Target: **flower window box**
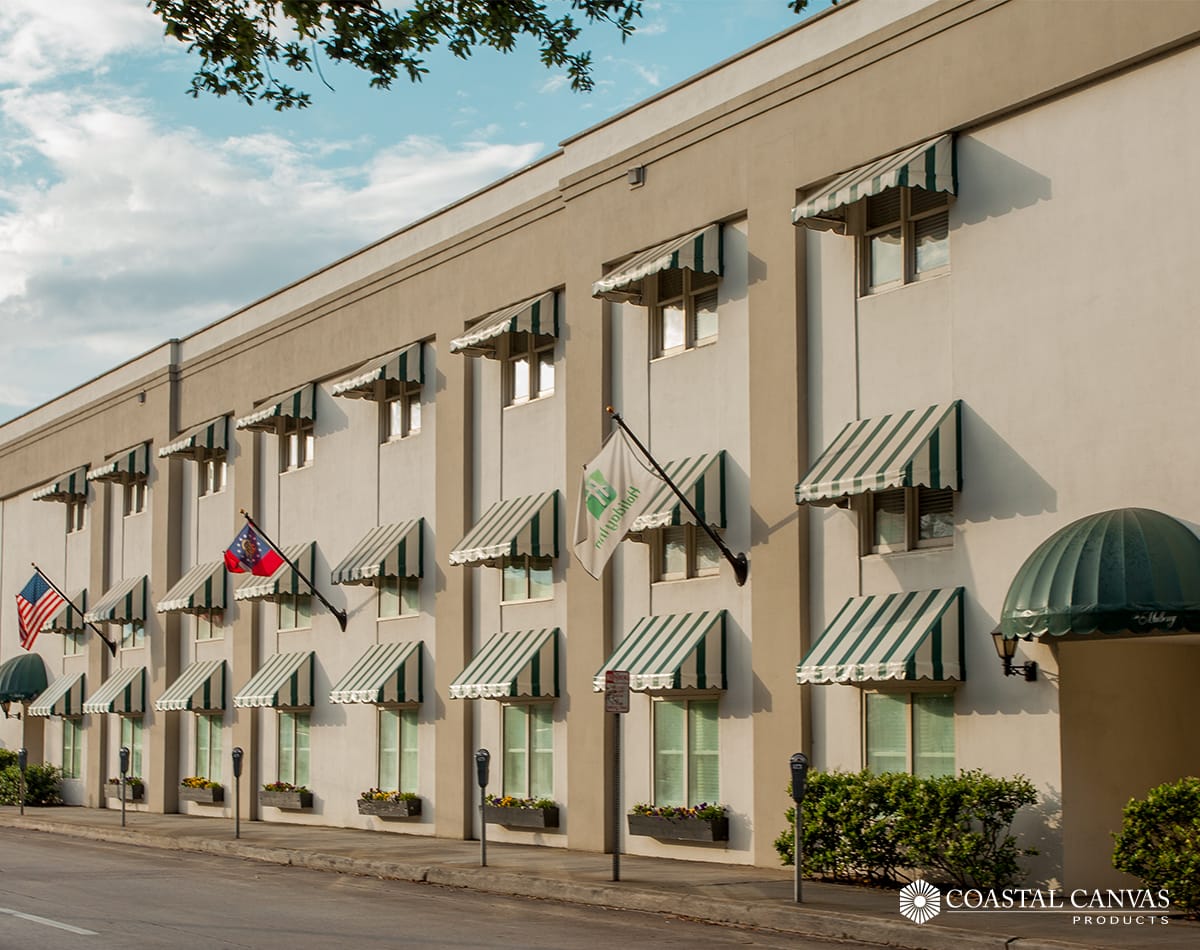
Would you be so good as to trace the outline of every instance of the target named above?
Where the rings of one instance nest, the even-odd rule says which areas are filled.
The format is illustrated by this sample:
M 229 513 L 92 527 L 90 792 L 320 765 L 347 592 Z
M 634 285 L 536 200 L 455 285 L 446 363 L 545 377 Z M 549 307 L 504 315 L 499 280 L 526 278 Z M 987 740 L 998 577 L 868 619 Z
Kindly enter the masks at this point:
M 652 837 L 661 840 L 671 840 L 705 842 L 729 841 L 729 820 L 723 805 L 706 805 L 692 807 L 658 807 L 647 805 L 637 805 L 627 817 L 629 835 Z
M 179 790 L 179 797 L 181 801 L 191 801 L 206 804 L 220 804 L 224 802 L 224 788 L 220 785 L 211 788 L 182 786 Z
M 273 807 L 286 810 L 298 810 L 309 809 L 313 807 L 313 793 L 306 788 L 294 788 L 290 789 L 261 789 L 258 793 L 258 802 L 261 807 Z
M 141 802 L 144 797 L 145 784 L 126 782 L 124 800 L 134 802 Z M 114 782 L 110 781 L 104 785 L 104 797 L 122 799 L 122 787 L 120 781 Z
M 559 808 L 548 800 L 517 799 L 507 796 L 503 797 L 489 796 L 484 805 L 484 822 L 512 828 L 545 829 L 559 827 Z
M 370 815 L 386 819 L 419 817 L 422 812 L 422 803 L 420 798 L 382 799 L 371 799 L 360 797 L 357 803 L 359 815 Z

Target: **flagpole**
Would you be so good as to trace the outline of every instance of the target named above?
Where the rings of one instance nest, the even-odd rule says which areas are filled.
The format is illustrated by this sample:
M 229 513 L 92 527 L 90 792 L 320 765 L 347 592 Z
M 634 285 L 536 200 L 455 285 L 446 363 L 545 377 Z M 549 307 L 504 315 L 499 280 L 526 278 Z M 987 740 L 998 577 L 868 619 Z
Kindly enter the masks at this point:
M 309 586 L 311 591 L 318 599 L 336 618 L 342 632 L 345 632 L 347 623 L 347 613 L 331 604 L 317 589 L 313 583 L 270 537 L 266 534 L 244 508 L 239 510 L 253 529 L 269 544 L 289 567 Z
M 45 574 L 35 562 L 31 562 L 37 574 L 42 577 L 51 588 L 62 597 L 68 606 L 73 609 L 83 618 L 84 612 L 70 600 L 68 596 Z M 83 621 L 103 640 L 110 650 L 111 655 L 115 656 L 117 651 L 116 643 L 109 640 L 92 621 Z
M 706 532 L 733 568 L 736 582 L 739 587 L 744 585 L 748 577 L 749 565 L 744 553 L 734 554 L 712 527 L 703 519 L 691 502 L 672 480 L 663 468 L 626 424 L 618 412 L 611 405 L 606 407 L 607 412 L 617 424 L 631 439 L 652 465 L 657 473 L 675 493 L 699 526 Z

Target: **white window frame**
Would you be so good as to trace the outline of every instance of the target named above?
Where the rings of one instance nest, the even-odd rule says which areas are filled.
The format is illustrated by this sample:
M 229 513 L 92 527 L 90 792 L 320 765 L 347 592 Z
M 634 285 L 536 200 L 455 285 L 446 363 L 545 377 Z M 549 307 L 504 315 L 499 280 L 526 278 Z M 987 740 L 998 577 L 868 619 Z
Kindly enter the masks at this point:
M 64 779 L 78 779 L 82 777 L 82 758 L 84 739 L 82 716 L 63 717 L 62 724 L 62 741 L 61 745 L 62 759 L 62 771 Z
M 954 196 L 944 192 L 928 192 L 935 202 L 917 212 L 912 212 L 912 188 L 900 187 L 898 217 L 873 227 L 869 226 L 869 204 L 889 194 L 893 189 L 886 190 L 877 195 L 862 200 L 860 248 L 860 297 L 868 295 L 944 274 L 949 271 L 949 211 Z M 947 262 L 940 266 L 918 272 L 915 226 L 919 223 L 942 215 L 946 221 Z M 871 242 L 873 238 L 896 230 L 900 231 L 901 263 L 900 276 L 891 280 L 874 283 L 871 262 Z
M 315 420 L 295 417 L 283 417 L 278 422 L 280 461 L 279 469 L 281 473 L 299 470 L 311 466 L 315 455 Z
M 652 360 L 676 355 L 704 346 L 715 344 L 719 337 L 719 302 L 720 276 L 709 272 L 698 273 L 686 268 L 671 272 L 660 272 L 655 279 L 655 301 L 651 311 L 651 346 Z M 671 305 L 679 305 L 671 309 L 682 311 L 683 328 L 683 339 L 681 343 L 668 346 L 666 338 L 666 312 Z M 712 312 L 716 327 L 711 334 L 699 335 L 697 299 L 712 295 L 713 301 Z M 668 293 L 665 284 L 668 273 L 678 273 L 681 277 L 679 293 Z
M 86 528 L 86 513 L 87 507 L 85 498 L 75 497 L 67 501 L 65 505 L 66 511 L 66 533 L 70 534 L 82 531 Z
M 144 732 L 142 716 L 138 715 L 122 714 L 120 718 L 120 745 L 130 750 L 129 769 L 128 775 L 132 777 L 144 778 L 143 763 L 143 742 Z
M 400 391 L 387 396 L 380 401 L 381 413 L 382 442 L 393 442 L 412 437 L 420 433 L 422 424 L 422 396 L 420 384 L 409 382 Z
M 525 404 L 553 396 L 555 391 L 556 362 L 555 360 L 557 339 L 551 335 L 518 332 L 507 334 L 505 352 L 502 362 L 504 406 L 508 407 Z M 543 367 L 549 367 L 549 386 L 545 385 L 542 372 Z M 518 383 L 524 381 L 525 391 L 521 393 Z
M 379 706 L 377 721 L 377 787 L 382 790 L 416 793 L 418 789 L 419 767 L 419 708 L 415 705 Z M 390 733 L 395 740 L 385 744 L 385 736 Z M 389 720 L 395 724 L 390 727 L 385 725 Z
M 944 771 L 935 774 L 956 774 L 957 760 L 957 714 L 953 709 L 956 697 L 954 689 L 940 683 L 937 688 L 901 690 L 862 690 L 861 713 L 860 717 L 861 729 L 862 769 L 868 769 L 871 756 L 871 739 L 868 726 L 869 706 L 874 696 L 887 696 L 904 701 L 906 741 L 905 756 L 905 773 L 926 777 L 936 773 L 916 772 L 918 753 L 915 743 L 919 728 L 917 723 L 921 699 L 949 699 L 952 706 L 952 718 L 950 766 L 948 771 Z
M 195 771 L 191 774 L 222 784 L 223 766 L 222 739 L 223 715 L 217 714 L 197 713 L 194 717 L 194 759 Z
M 720 738 L 720 696 L 711 694 L 691 695 L 673 693 L 667 695 L 653 696 L 651 704 L 650 738 L 652 771 L 651 780 L 655 804 L 662 806 L 694 806 L 703 802 L 714 803 L 719 802 L 721 761 Z M 694 705 L 711 704 L 717 713 L 717 759 L 718 787 L 714 796 L 701 795 L 701 789 L 692 787 L 691 776 L 691 710 Z M 682 707 L 683 727 L 680 774 L 683 783 L 682 796 L 668 796 L 672 798 L 681 797 L 680 801 L 666 800 L 659 789 L 660 754 L 658 730 L 658 719 L 665 705 Z
M 501 581 L 501 605 L 553 600 L 554 595 L 554 557 L 535 557 L 528 555 L 520 555 L 515 557 L 504 557 L 500 559 Z M 532 596 L 532 576 L 535 569 L 548 570 L 550 574 L 549 593 L 543 596 Z M 522 570 L 524 575 L 524 596 L 509 597 L 507 577 L 511 571 L 514 576 Z
M 860 522 L 862 526 L 861 550 L 864 555 L 901 553 L 924 549 L 934 549 L 954 546 L 954 529 L 949 536 L 921 538 L 921 514 L 931 508 L 936 509 L 929 514 L 938 514 L 946 495 L 950 496 L 950 514 L 953 521 L 957 504 L 956 493 L 949 489 L 932 489 L 916 487 L 899 489 L 887 489 L 877 492 L 867 492 L 862 496 Z M 904 492 L 904 540 L 894 543 L 879 543 L 876 534 L 877 506 L 881 496 L 895 497 L 894 493 Z
M 280 710 L 278 714 L 277 745 L 277 780 L 299 786 L 307 787 L 310 781 L 311 769 L 311 712 L 305 708 L 295 710 Z M 285 749 L 290 746 L 291 752 L 285 755 Z M 303 737 L 303 744 L 299 741 Z
M 67 631 L 63 633 L 63 656 L 74 656 L 84 654 L 84 639 L 86 634 L 82 631 Z
M 148 501 L 148 487 L 146 475 L 138 475 L 122 483 L 123 507 L 123 516 L 128 517 L 142 513 L 146 509 Z
M 214 450 L 210 451 L 201 449 L 197 453 L 196 457 L 197 465 L 197 497 L 204 497 L 223 492 L 227 484 L 227 459 L 224 450 Z
M 420 612 L 419 592 L 420 588 L 420 577 L 377 577 L 375 585 L 377 592 L 377 620 L 384 620 L 418 616 Z
M 524 703 L 501 703 L 502 789 L 504 795 L 519 798 L 554 799 L 554 714 L 553 701 Z M 517 750 L 509 745 L 508 720 L 518 714 L 523 716 L 524 747 L 520 751 L 523 757 L 524 765 L 519 774 L 510 765 L 510 759 Z M 538 754 L 549 760 L 549 787 L 533 785 L 536 775 L 535 758 Z M 535 717 L 548 720 L 548 726 L 543 734 L 549 736 L 549 746 L 535 745 L 535 739 L 538 735 Z
M 660 583 L 720 576 L 722 556 L 720 550 L 711 540 L 703 528 L 693 524 L 669 526 L 653 531 L 650 539 L 652 560 L 653 582 Z M 683 541 L 685 569 L 681 571 L 668 571 L 666 561 L 668 546 L 673 541 Z M 699 556 L 701 548 L 711 547 L 716 553 L 715 564 L 706 566 L 700 565 Z
M 295 593 L 286 593 L 278 595 L 278 611 L 277 630 L 281 632 L 311 629 L 312 625 L 312 598 L 311 594 Z
M 145 644 L 145 627 L 143 621 L 129 621 L 121 624 L 120 649 L 125 650 L 142 648 Z
M 198 641 L 223 640 L 223 611 L 217 610 L 199 612 L 195 614 L 195 624 L 194 639 Z

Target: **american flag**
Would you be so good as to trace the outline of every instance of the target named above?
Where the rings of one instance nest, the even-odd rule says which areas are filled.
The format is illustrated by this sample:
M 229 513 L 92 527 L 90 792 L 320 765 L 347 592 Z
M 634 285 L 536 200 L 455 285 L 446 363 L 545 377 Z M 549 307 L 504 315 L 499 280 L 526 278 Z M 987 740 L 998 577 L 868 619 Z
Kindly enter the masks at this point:
M 28 651 L 32 648 L 38 633 L 49 618 L 53 616 L 65 600 L 39 573 L 35 573 L 16 597 L 19 618 L 20 638 L 21 646 Z

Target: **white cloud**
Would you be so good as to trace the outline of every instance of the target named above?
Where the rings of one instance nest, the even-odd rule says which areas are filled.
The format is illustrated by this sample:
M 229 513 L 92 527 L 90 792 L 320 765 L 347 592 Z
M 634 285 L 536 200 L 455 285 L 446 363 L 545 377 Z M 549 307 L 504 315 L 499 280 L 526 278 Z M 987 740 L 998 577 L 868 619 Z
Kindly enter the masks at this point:
M 637 63 L 632 63 L 632 67 L 639 76 L 652 87 L 656 88 L 661 85 L 660 70 L 647 67 Z
M 640 36 L 652 36 L 665 34 L 668 30 L 668 26 L 665 20 L 661 19 L 643 23 L 636 25 L 636 34 Z
M 545 80 L 538 89 L 538 93 L 545 94 L 553 93 L 567 85 L 569 78 L 565 73 L 555 73 Z

